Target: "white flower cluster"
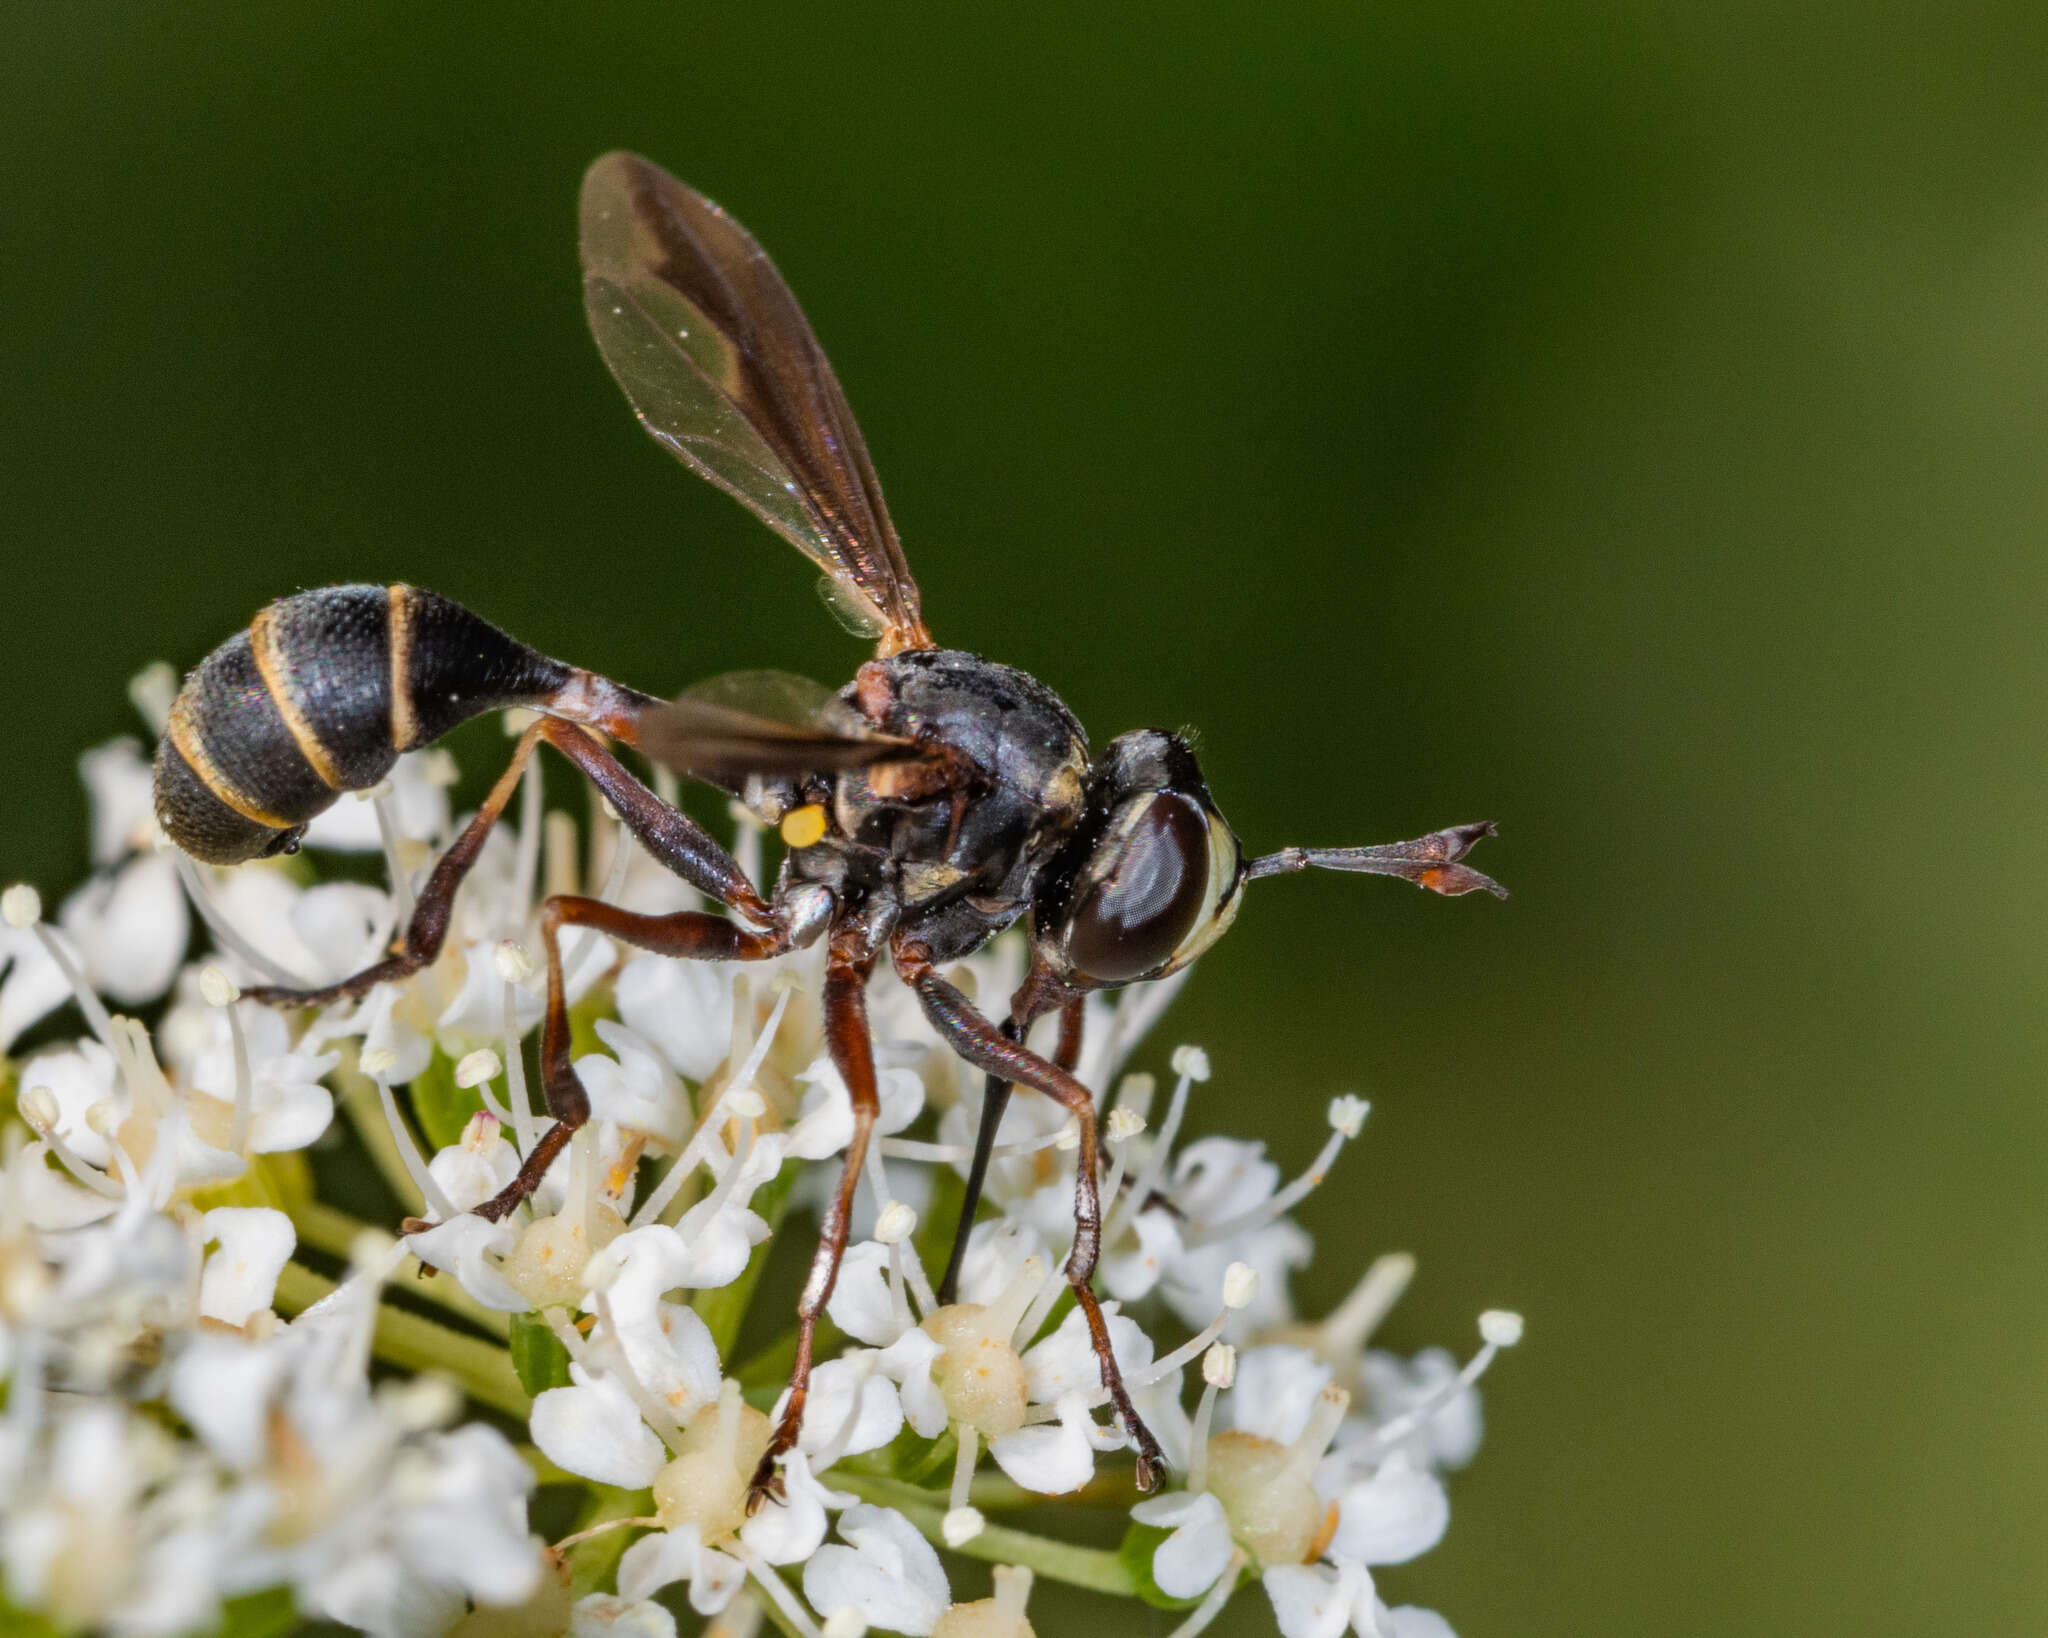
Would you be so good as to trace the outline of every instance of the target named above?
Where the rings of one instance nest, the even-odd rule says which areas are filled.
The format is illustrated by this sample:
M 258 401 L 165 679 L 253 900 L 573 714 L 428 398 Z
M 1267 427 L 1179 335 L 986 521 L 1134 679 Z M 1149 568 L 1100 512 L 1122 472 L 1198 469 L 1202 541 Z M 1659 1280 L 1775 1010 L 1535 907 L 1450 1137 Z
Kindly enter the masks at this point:
M 564 958 L 591 1115 L 523 1207 L 495 1224 L 470 1213 L 510 1181 L 548 1123 L 529 1098 L 530 1041 L 542 1014 L 536 915 L 546 893 L 583 890 L 643 912 L 695 902 L 615 825 L 544 811 L 536 772 L 463 886 L 440 960 L 300 1021 L 240 1000 L 242 985 L 333 983 L 384 952 L 451 827 L 446 753 L 406 756 L 385 788 L 330 810 L 307 837 L 310 848 L 383 852 L 388 888 L 314 879 L 302 859 L 212 871 L 160 845 L 140 748 L 120 741 L 82 759 L 94 810 L 94 877 L 47 922 L 32 888 L 0 898 L 0 1055 L 0 1084 L 14 1115 L 0 1130 L 0 1611 L 37 1612 L 61 1629 L 162 1636 L 215 1629 L 255 1597 L 391 1638 L 427 1638 L 500 1608 L 518 1632 L 670 1638 L 685 1607 L 731 1631 L 1020 1638 L 1034 1572 L 1186 1611 L 1175 1638 L 1190 1638 L 1257 1578 L 1286 1637 L 1441 1638 L 1440 1616 L 1380 1602 L 1372 1573 L 1432 1547 L 1449 1519 L 1443 1480 L 1479 1443 L 1476 1379 L 1521 1322 L 1490 1312 L 1471 1361 L 1369 1352 L 1367 1340 L 1413 1270 L 1388 1256 L 1320 1323 L 1297 1317 L 1287 1287 L 1312 1245 L 1289 1214 L 1358 1134 L 1367 1106 L 1336 1098 L 1323 1151 L 1291 1182 L 1254 1141 L 1181 1135 L 1210 1064 L 1183 1046 L 1166 1092 L 1122 1066 L 1178 981 L 1090 1001 L 1082 1077 L 1106 1104 L 1100 1291 L 1122 1379 L 1173 1467 L 1167 1492 L 1140 1498 L 1085 1320 L 1058 1273 L 1072 1245 L 1076 1124 L 1046 1099 L 1012 1101 L 952 1304 L 937 1302 L 926 1259 L 942 1257 L 980 1114 L 981 1080 L 942 1047 L 901 985 L 878 975 L 869 996 L 883 1106 L 782 1493 L 749 1511 L 749 1486 L 782 1406 L 793 1331 L 741 1358 L 733 1345 L 784 1216 L 821 1202 L 854 1129 L 850 1098 L 822 1043 L 819 950 L 737 968 L 670 961 L 572 932 Z M 397 1241 L 315 1199 L 304 1150 L 318 1142 L 375 1165 L 415 1216 Z M 989 1513 L 1064 1495 L 1127 1509 L 1124 1541 L 1090 1549 L 993 1526 Z M 548 1547 L 528 1530 L 535 1481 L 581 1485 L 582 1527 Z M 962 988 L 998 1005 L 1021 978 L 1021 951 L 1006 939 L 953 971 Z M 956 1601 L 938 1548 L 997 1563 L 992 1597 Z M 66 1041 L 45 1021 L 70 1002 L 86 1033 Z M 761 837 L 743 825 L 739 856 L 759 878 Z M 524 1422 L 525 1446 L 463 1409 Z M 213 950 L 186 964 L 195 910 Z M 110 1009 L 162 1006 L 153 1030 Z M 137 702 L 161 710 L 162 682 L 142 679 Z

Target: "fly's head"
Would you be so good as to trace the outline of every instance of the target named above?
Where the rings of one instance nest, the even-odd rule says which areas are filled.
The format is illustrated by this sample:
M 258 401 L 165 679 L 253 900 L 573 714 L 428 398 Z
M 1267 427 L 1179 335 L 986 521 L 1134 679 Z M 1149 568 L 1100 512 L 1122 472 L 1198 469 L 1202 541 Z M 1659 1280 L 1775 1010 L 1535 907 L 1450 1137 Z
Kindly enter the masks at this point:
M 1216 808 L 1187 741 L 1161 730 L 1139 730 L 1114 739 L 1090 772 L 1083 818 L 1067 844 L 1041 875 L 1033 908 L 1035 961 L 1072 989 L 1086 990 L 1166 977 L 1199 957 L 1227 930 L 1237 911 L 1247 873 L 1238 838 Z

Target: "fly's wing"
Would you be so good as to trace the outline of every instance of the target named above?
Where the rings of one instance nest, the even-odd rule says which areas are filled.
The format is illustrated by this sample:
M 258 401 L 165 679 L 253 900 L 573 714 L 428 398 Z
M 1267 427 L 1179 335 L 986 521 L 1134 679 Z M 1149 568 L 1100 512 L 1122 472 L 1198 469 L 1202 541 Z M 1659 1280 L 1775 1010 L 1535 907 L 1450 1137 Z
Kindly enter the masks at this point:
M 694 470 L 733 496 L 823 568 L 835 591 L 832 601 L 879 637 L 883 654 L 934 645 L 921 616 L 920 600 L 857 426 L 829 364 L 792 294 L 754 238 L 718 207 L 643 157 L 616 151 L 595 161 L 583 181 L 579 219 L 586 309 L 600 351 L 650 435 Z
M 811 680 L 780 672 L 740 672 L 714 678 L 673 701 L 648 709 L 639 721 L 638 745 L 651 759 L 678 772 L 716 779 L 739 780 L 753 773 L 768 776 L 831 773 L 916 754 L 914 743 L 875 731 L 843 730 L 821 720 L 832 693 Z

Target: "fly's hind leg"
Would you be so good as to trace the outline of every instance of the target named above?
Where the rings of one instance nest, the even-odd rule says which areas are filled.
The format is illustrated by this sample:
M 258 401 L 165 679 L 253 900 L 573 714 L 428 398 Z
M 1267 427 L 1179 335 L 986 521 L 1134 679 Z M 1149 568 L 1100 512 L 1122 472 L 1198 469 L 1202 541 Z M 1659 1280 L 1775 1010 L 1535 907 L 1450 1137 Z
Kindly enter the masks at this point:
M 928 1020 L 958 1055 L 968 1063 L 1010 1083 L 1030 1087 L 1055 1099 L 1075 1116 L 1079 1128 L 1075 1204 L 1075 1241 L 1064 1272 L 1086 1319 L 1103 1384 L 1137 1451 L 1136 1478 L 1141 1490 L 1155 1489 L 1166 1466 L 1163 1451 L 1132 1405 L 1113 1352 L 1105 1318 L 1090 1284 L 1100 1249 L 1102 1217 L 1096 1177 L 1098 1150 L 1093 1094 L 1069 1072 L 1012 1040 L 980 1013 L 959 989 L 942 977 L 920 946 L 905 944 L 895 951 L 896 969 L 918 997 Z
M 789 944 L 782 931 L 752 932 L 716 915 L 691 911 L 645 916 L 584 896 L 557 895 L 543 905 L 542 934 L 547 963 L 548 996 L 541 1051 L 542 1082 L 552 1124 L 528 1152 L 516 1176 L 495 1196 L 474 1209 L 477 1217 L 499 1221 L 533 1193 L 564 1146 L 589 1117 L 589 1098 L 571 1062 L 571 1032 L 560 945 L 561 929 L 567 926 L 587 926 L 641 949 L 665 956 L 704 960 L 762 960 L 784 953 Z
M 764 1500 L 784 1491 L 778 1464 L 799 1438 L 806 1404 L 816 1327 L 834 1288 L 847 1241 L 854 1197 L 880 1103 L 866 1004 L 866 983 L 875 959 L 864 928 L 853 922 L 835 930 L 830 943 L 822 998 L 827 1046 L 851 1097 L 854 1127 L 798 1307 L 797 1349 L 784 1410 L 749 1487 L 748 1511 L 757 1510 Z
M 244 992 L 249 999 L 276 1006 L 317 1006 L 364 994 L 378 983 L 403 980 L 437 960 L 450 927 L 456 891 L 480 855 L 490 832 L 502 815 L 536 746 L 545 739 L 595 783 L 651 856 L 697 888 L 761 926 L 774 925 L 773 913 L 729 854 L 702 828 L 651 792 L 587 731 L 562 719 L 544 716 L 522 733 L 510 762 L 479 810 L 437 862 L 420 893 L 411 919 L 393 954 L 338 983 L 318 988 L 256 987 Z
M 981 1118 L 951 1252 L 936 1297 L 942 1306 L 958 1301 L 958 1285 L 994 1147 L 1011 1090 L 1010 1083 L 992 1072 L 985 1078 Z M 1078 1064 L 1083 1042 L 1084 1002 L 1077 996 L 1059 1002 L 1060 1028 L 1054 1063 L 1070 1073 Z M 1051 999 L 1038 1000 L 1030 977 L 1011 1004 L 1011 1016 L 1000 1026 L 1002 1035 L 1011 1042 L 1021 1042 L 1035 1020 L 1055 1004 Z

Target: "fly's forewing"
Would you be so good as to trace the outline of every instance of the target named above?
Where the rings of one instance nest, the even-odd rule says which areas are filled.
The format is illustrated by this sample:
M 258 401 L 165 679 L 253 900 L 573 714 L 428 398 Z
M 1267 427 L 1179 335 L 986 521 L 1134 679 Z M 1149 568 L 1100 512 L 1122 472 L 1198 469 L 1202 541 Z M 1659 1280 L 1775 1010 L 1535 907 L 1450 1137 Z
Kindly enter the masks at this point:
M 692 469 L 738 499 L 825 570 L 855 614 L 879 633 L 884 653 L 932 645 L 918 596 L 861 436 L 838 383 L 797 303 L 759 245 L 720 208 L 642 157 L 614 152 L 593 163 L 584 180 L 579 214 L 586 308 L 600 351 L 650 434 Z
M 832 773 L 916 753 L 912 742 L 871 730 L 845 729 L 823 721 L 832 692 L 811 680 L 779 671 L 731 672 L 699 685 L 674 701 L 649 709 L 639 722 L 638 747 L 659 764 L 696 776 L 732 780 L 755 774 L 770 776 Z

